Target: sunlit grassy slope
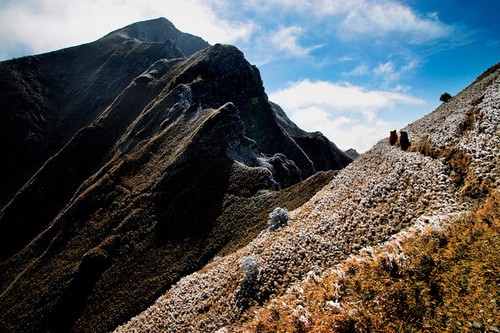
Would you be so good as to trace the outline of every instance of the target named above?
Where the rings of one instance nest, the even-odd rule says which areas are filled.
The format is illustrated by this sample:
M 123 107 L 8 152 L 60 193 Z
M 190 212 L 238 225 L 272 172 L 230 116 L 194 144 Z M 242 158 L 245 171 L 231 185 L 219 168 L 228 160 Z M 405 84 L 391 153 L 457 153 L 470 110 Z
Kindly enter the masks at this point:
M 418 236 L 391 242 L 388 245 L 352 258 L 323 276 L 312 276 L 303 284 L 292 289 L 290 293 L 275 300 L 252 319 L 244 331 L 257 332 L 423 332 L 494 331 L 500 323 L 500 258 L 500 195 L 496 193 L 491 195 L 471 213 L 456 219 L 443 229 L 428 228 Z

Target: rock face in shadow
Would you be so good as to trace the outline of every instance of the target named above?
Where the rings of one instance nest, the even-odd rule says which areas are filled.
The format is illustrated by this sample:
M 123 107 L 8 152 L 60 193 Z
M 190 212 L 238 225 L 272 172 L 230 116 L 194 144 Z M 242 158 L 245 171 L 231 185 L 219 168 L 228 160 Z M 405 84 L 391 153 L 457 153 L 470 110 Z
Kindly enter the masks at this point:
M 334 176 L 332 172 L 316 172 L 340 169 L 352 161 L 321 134 L 304 132 L 289 120 L 281 109 L 268 101 L 258 72 L 235 47 L 223 45 L 210 46 L 197 37 L 181 33 L 167 20 L 159 19 L 134 24 L 114 32 L 95 42 L 55 52 L 0 63 L 0 103 L 6 107 L 0 116 L 0 141 L 7 160 L 1 167 L 0 226 L 0 331 L 41 332 L 107 332 L 144 309 L 181 277 L 198 269 L 217 254 L 229 253 L 247 243 L 265 227 L 267 214 L 279 205 L 292 210 L 306 201 Z
M 146 70 L 156 61 L 163 58 L 169 59 L 183 57 L 210 45 L 198 37 L 182 33 L 164 18 L 131 25 L 116 31 L 94 42 L 54 52 L 7 61 L 0 63 L 0 104 L 2 108 L 0 115 L 0 142 L 5 160 L 10 162 L 0 164 L 0 181 L 3 185 L 0 191 L 0 206 L 5 205 L 19 189 L 47 159 L 63 147 L 66 142 L 80 129 L 95 120 L 131 82 L 136 77 Z
M 316 171 L 336 170 L 341 168 L 338 166 L 345 166 L 354 160 L 353 158 L 341 150 L 320 132 L 309 133 L 301 129 L 289 119 L 279 105 L 271 102 L 271 106 L 277 118 L 279 124 L 307 155 L 314 167 Z
M 347 150 L 344 153 L 350 157 L 354 160 L 360 157 L 360 155 L 355 149 L 351 148 Z

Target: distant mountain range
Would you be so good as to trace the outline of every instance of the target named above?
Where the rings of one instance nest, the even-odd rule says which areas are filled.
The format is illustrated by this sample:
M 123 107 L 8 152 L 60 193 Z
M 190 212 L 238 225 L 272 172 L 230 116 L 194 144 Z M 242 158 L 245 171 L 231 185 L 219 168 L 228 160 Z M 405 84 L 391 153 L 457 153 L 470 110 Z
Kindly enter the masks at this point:
M 226 45 L 210 45 L 198 37 L 180 32 L 165 18 L 131 24 L 94 42 L 49 53 L 0 62 L 0 143 L 4 160 L 0 168 L 0 332 L 105 332 L 113 329 L 146 308 L 183 277 L 200 269 L 216 256 L 227 255 L 246 245 L 266 227 L 266 217 L 277 205 L 293 210 L 305 203 L 356 156 L 341 151 L 321 133 L 308 133 L 297 127 L 279 106 L 268 100 L 257 68 L 249 64 L 237 48 Z

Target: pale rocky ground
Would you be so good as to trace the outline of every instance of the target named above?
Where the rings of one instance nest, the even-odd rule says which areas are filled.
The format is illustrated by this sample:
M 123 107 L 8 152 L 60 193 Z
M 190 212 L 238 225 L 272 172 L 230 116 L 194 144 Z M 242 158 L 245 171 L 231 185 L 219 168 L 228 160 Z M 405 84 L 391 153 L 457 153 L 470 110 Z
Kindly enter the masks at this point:
M 417 152 L 406 152 L 390 144 L 384 139 L 342 171 L 307 203 L 293 212 L 289 225 L 275 232 L 264 231 L 247 246 L 232 254 L 215 260 L 200 271 L 183 278 L 149 308 L 123 325 L 114 332 L 234 332 L 249 313 L 246 308 L 254 300 L 264 302 L 286 292 L 293 292 L 307 276 L 319 275 L 348 258 L 388 241 L 389 246 L 397 238 L 430 226 L 437 228 L 454 217 L 467 212 L 472 203 L 460 193 L 463 187 L 455 184 L 453 173 L 445 160 L 429 157 Z M 413 144 L 428 139 L 434 148 L 464 150 L 471 160 L 465 181 L 492 184 L 494 190 L 498 191 L 500 150 L 500 66 L 483 76 L 465 90 L 427 116 L 405 128 Z M 259 262 L 256 276 L 246 276 L 239 265 L 241 259 L 250 256 Z M 471 118 L 474 125 L 464 130 L 465 124 Z M 251 289 L 246 281 L 252 279 Z

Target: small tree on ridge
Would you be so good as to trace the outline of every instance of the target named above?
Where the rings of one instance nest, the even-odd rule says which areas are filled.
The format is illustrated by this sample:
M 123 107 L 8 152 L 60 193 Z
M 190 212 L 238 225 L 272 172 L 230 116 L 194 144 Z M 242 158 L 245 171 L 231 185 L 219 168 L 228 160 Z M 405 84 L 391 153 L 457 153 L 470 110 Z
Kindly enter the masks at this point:
M 452 99 L 452 96 L 447 92 L 443 93 L 440 97 L 440 101 L 444 102 L 445 103 Z

